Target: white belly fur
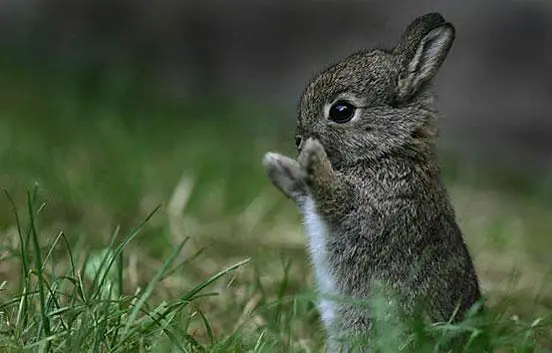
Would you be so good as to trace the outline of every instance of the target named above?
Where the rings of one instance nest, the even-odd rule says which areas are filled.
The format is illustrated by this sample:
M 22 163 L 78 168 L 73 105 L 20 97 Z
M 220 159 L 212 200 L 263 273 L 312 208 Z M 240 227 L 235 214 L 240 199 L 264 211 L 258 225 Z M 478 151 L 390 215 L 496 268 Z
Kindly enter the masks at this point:
M 328 236 L 328 228 L 324 220 L 317 214 L 315 204 L 311 197 L 308 196 L 302 208 L 306 231 L 309 241 L 309 247 L 311 259 L 314 267 L 319 293 L 329 295 L 336 295 L 336 286 L 329 269 L 329 265 L 327 257 L 326 240 Z M 319 308 L 322 320 L 327 327 L 335 317 L 335 303 L 330 300 L 321 298 L 319 301 Z

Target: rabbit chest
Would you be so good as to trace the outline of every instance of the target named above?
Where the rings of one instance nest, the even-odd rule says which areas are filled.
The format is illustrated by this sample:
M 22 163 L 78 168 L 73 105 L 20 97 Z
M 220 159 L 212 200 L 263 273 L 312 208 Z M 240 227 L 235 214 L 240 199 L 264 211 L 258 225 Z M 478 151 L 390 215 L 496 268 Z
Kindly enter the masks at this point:
M 311 197 L 307 197 L 302 206 L 302 210 L 305 228 L 308 237 L 310 257 L 314 268 L 317 285 L 320 294 L 325 295 L 336 295 L 336 283 L 331 273 L 328 260 L 327 241 L 329 234 L 327 225 L 317 212 L 315 203 Z M 328 327 L 335 317 L 336 313 L 335 303 L 328 299 L 320 298 L 319 303 L 319 308 L 322 320 Z

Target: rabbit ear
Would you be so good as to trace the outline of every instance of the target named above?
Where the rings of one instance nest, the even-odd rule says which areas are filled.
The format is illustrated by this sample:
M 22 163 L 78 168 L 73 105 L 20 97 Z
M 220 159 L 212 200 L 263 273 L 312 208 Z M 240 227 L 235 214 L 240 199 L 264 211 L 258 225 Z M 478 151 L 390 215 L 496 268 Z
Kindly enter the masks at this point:
M 416 19 L 406 29 L 399 43 L 393 51 L 393 54 L 398 57 L 401 68 L 401 73 L 399 78 L 398 87 L 399 98 L 404 99 L 411 97 L 420 91 L 434 76 L 446 57 L 451 47 L 455 37 L 455 30 L 451 23 L 446 22 L 440 14 L 434 13 L 430 13 Z

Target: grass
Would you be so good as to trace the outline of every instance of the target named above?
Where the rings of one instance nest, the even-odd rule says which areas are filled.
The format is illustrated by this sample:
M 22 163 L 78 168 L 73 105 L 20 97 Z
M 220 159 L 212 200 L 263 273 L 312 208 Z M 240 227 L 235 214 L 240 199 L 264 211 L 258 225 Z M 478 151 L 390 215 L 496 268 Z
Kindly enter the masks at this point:
M 292 121 L 280 119 L 281 111 L 273 106 L 222 97 L 174 99 L 156 83 L 110 72 L 93 80 L 71 71 L 50 75 L 41 70 L 4 62 L 0 101 L 0 186 L 5 192 L 0 198 L 0 352 L 318 352 L 323 345 L 323 333 L 314 304 L 312 277 L 304 249 L 305 242 L 296 209 L 268 184 L 260 165 L 261 154 L 271 149 L 291 154 Z M 415 344 L 420 352 L 432 352 L 439 343 L 463 331 L 472 338 L 465 351 L 476 351 L 486 345 L 503 352 L 543 352 L 552 350 L 550 259 L 550 184 L 542 177 L 484 169 L 459 159 L 446 158 L 445 175 L 492 312 L 482 323 L 474 318 L 456 326 L 447 323 L 431 326 L 412 323 L 413 334 L 404 334 L 385 317 L 389 312 L 382 304 L 376 312 L 380 320 L 376 352 L 394 352 Z
M 290 262 L 284 263 L 284 271 L 273 289 L 264 288 L 258 272 L 251 283 L 241 282 L 238 271 L 247 272 L 248 258 L 220 271 L 197 283 L 190 283 L 177 295 L 165 300 L 155 299 L 157 293 L 170 278 L 182 276 L 196 256 L 183 256 L 183 250 L 190 238 L 185 238 L 167 257 L 147 285 L 135 288 L 133 292 L 124 290 L 132 270 L 128 264 L 126 248 L 136 238 L 159 209 L 155 209 L 141 224 L 122 237 L 115 232 L 106 248 L 100 253 L 75 252 L 70 246 L 65 233 L 60 233 L 45 247 L 40 242 L 36 222 L 45 205 L 37 199 L 36 188 L 27 194 L 28 205 L 25 223 L 9 195 L 5 195 L 11 204 L 19 240 L 19 249 L 13 249 L 14 257 L 10 260 L 20 262 L 19 286 L 16 291 L 1 303 L 0 346 L 3 352 L 73 352 L 77 351 L 108 352 L 168 352 L 314 352 L 320 345 L 320 336 L 315 342 L 294 338 L 305 330 L 304 324 L 315 319 L 311 295 L 285 295 L 290 279 Z M 395 352 L 414 347 L 419 352 L 432 352 L 436 347 L 461 334 L 468 334 L 469 339 L 462 351 L 469 352 L 485 352 L 494 349 L 516 352 L 532 352 L 538 349 L 540 340 L 545 339 L 552 323 L 549 318 L 540 317 L 528 322 L 495 310 L 486 318 L 474 316 L 459 324 L 443 323 L 429 326 L 414 322 L 409 325 L 414 332 L 404 333 L 391 314 L 387 298 L 382 298 L 375 306 L 374 314 L 378 339 L 374 344 L 377 352 Z M 209 301 L 230 301 L 232 288 L 249 291 L 249 299 L 241 303 L 233 303 L 241 312 L 234 327 L 224 332 L 216 332 L 221 328 L 202 303 Z M 56 261 L 53 255 L 60 247 L 66 250 L 67 259 Z M 218 282 L 225 284 L 216 291 L 209 291 Z M 1 289 L 5 293 L 8 283 L 2 282 Z

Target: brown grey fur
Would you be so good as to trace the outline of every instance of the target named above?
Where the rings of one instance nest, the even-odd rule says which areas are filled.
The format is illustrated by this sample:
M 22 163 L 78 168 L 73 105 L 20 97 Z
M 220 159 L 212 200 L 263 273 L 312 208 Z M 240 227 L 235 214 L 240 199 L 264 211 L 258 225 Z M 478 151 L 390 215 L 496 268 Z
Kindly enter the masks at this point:
M 340 295 L 363 299 L 370 297 L 372 281 L 377 280 L 397 292 L 402 298 L 401 307 L 409 314 L 421 304 L 431 321 L 447 321 L 457 312 L 456 321 L 480 298 L 479 285 L 472 261 L 455 218 L 455 213 L 441 179 L 435 151 L 436 124 L 437 112 L 433 106 L 429 85 L 448 53 L 455 37 L 455 28 L 438 13 L 430 13 L 416 19 L 406 30 L 396 47 L 390 50 L 375 50 L 353 54 L 323 71 L 308 84 L 300 102 L 297 129 L 300 153 L 297 161 L 275 153 L 265 155 L 264 165 L 271 180 L 282 192 L 301 206 L 307 197 L 312 197 L 318 213 L 328 225 L 330 235 L 326 242 L 329 267 Z M 355 332 L 370 331 L 370 310 L 343 304 L 338 307 L 338 318 L 327 328 L 330 339 L 348 330 Z M 340 94 L 355 100 L 360 115 L 353 121 L 341 124 L 330 121 L 324 116 L 324 106 L 334 101 Z M 339 345 L 330 340 L 327 351 L 336 352 Z

